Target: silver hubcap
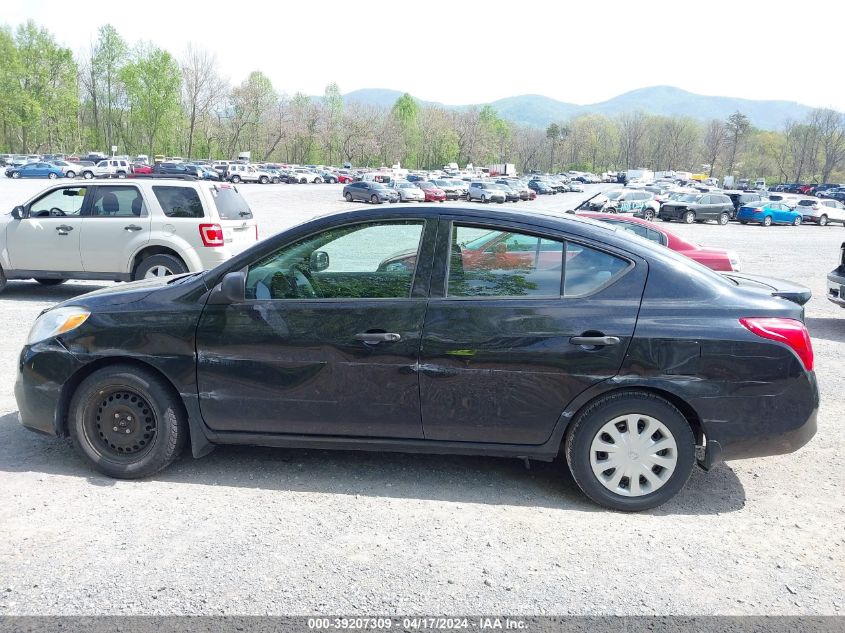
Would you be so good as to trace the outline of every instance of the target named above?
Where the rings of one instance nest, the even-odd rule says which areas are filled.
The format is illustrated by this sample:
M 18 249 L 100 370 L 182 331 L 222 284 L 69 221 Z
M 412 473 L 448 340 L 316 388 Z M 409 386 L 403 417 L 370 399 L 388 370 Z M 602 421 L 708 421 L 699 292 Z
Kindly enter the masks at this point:
M 655 418 L 640 414 L 630 414 L 615 418 L 603 425 L 594 438 L 590 450 L 590 461 L 593 472 L 600 483 L 611 492 L 625 497 L 638 497 L 652 493 L 662 487 L 671 477 L 677 465 L 678 452 L 674 437 L 665 425 Z
M 165 266 L 161 265 L 156 265 L 149 269 L 145 274 L 144 278 L 151 278 L 171 276 L 175 273 Z

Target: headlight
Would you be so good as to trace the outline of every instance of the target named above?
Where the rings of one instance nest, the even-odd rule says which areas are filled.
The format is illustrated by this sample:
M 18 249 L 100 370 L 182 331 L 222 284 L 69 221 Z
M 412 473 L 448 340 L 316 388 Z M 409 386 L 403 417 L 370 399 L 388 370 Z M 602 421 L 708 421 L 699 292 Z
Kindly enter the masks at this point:
M 43 314 L 36 320 L 31 329 L 26 344 L 31 345 L 73 330 L 77 328 L 85 322 L 90 315 L 89 311 L 79 307 L 64 307 L 51 310 Z

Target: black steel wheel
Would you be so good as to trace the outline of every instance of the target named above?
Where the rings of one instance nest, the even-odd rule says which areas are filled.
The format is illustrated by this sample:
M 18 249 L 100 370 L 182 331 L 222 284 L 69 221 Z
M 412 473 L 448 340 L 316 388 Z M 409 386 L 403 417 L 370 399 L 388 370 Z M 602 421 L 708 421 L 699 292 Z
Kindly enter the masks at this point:
M 178 456 L 186 440 L 187 430 L 186 418 L 182 404 L 174 390 L 155 373 L 147 369 L 125 365 L 115 365 L 98 370 L 82 381 L 74 394 L 69 411 L 69 430 L 76 449 L 86 460 L 103 473 L 120 478 L 135 478 L 148 476 L 163 469 Z

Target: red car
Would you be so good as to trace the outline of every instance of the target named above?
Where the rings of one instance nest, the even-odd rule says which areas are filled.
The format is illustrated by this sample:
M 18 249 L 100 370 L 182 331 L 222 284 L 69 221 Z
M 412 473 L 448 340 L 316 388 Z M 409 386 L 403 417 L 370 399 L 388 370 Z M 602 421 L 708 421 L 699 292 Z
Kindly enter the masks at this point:
M 153 168 L 149 165 L 141 163 L 131 163 L 131 173 L 140 175 L 145 174 L 150 174 L 153 172 Z
M 656 242 L 690 258 L 716 271 L 739 271 L 739 261 L 737 255 L 725 249 L 701 246 L 686 240 L 649 221 L 633 217 L 614 214 L 579 212 L 577 215 L 598 220 L 621 227 L 651 241 Z
M 354 182 L 354 177 L 348 174 L 339 173 L 337 176 L 338 182 L 342 184 L 353 182 Z
M 415 183 L 419 188 L 423 190 L 425 197 L 425 202 L 436 202 L 434 201 L 442 202 L 446 200 L 446 192 L 429 181 L 420 181 Z

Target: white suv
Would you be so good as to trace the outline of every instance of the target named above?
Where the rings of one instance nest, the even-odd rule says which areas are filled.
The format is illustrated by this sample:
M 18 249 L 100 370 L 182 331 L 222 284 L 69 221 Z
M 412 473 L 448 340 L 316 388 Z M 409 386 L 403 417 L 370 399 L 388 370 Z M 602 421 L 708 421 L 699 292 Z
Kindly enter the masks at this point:
M 125 178 L 131 171 L 128 160 L 122 159 L 106 159 L 99 162 L 93 167 L 88 167 L 83 169 L 80 174 L 84 179 L 91 179 L 97 177 L 110 177 Z
M 272 181 L 274 177 L 272 173 L 261 170 L 254 165 L 237 164 L 233 163 L 228 166 L 227 178 L 231 183 L 250 182 L 257 182 L 262 184 L 266 184 Z
M 57 285 L 68 279 L 127 281 L 199 271 L 213 267 L 251 246 L 258 240 L 258 229 L 249 206 L 234 185 L 186 180 L 140 178 L 118 184 L 113 181 L 99 180 L 50 187 L 0 219 L 0 291 L 9 279 L 34 279 L 45 285 Z

